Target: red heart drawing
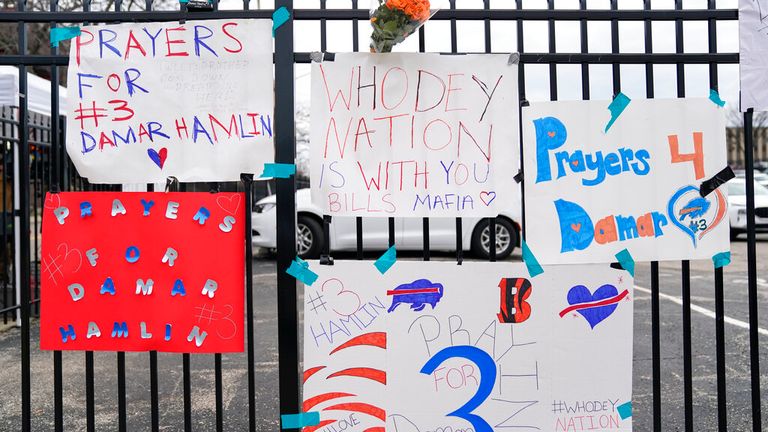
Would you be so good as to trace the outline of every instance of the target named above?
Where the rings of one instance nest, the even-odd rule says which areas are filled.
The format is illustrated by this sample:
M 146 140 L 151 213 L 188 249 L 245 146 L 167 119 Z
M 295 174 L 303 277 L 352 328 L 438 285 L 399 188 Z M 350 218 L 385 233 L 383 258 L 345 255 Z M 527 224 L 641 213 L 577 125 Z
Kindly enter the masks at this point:
M 491 202 L 495 200 L 496 196 L 496 192 L 490 191 L 483 191 L 481 192 L 480 193 L 480 198 L 483 203 L 487 206 L 488 206 L 492 203 Z
M 548 131 L 548 135 L 551 139 L 552 138 L 557 134 L 553 131 L 549 132 Z
M 49 209 L 55 209 L 61 206 L 61 198 L 59 194 L 49 193 L 46 198 L 44 205 L 44 208 Z
M 581 223 L 577 223 L 579 224 L 571 224 L 571 227 L 574 231 L 579 232 L 580 232 L 581 227 Z
M 579 162 L 578 160 L 574 160 L 570 163 L 575 167 L 576 166 L 578 166 Z
M 166 160 L 168 151 L 167 152 L 167 148 L 161 148 L 158 152 L 151 148 L 147 150 L 147 152 L 149 157 L 158 167 L 162 169 Z
M 241 200 L 241 196 L 236 194 L 228 197 L 222 196 L 217 197 L 216 201 L 218 206 L 223 210 L 228 213 L 232 215 L 236 214 L 239 208 Z

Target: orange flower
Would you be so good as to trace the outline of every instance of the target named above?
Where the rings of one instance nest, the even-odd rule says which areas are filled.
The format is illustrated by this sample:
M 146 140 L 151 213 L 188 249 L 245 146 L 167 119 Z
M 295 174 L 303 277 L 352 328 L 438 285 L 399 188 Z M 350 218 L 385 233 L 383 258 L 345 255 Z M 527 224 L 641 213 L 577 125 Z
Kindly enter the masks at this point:
M 429 0 L 387 0 L 386 4 L 389 9 L 397 9 L 401 10 L 412 19 L 416 21 L 426 21 L 430 16 L 430 4 Z

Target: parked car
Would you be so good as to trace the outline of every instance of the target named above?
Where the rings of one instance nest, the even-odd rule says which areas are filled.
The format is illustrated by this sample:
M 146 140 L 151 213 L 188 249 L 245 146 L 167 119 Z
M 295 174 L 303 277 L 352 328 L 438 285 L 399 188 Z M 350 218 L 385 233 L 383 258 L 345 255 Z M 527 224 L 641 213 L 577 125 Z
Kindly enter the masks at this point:
M 297 221 L 297 252 L 301 258 L 316 258 L 320 255 L 324 241 L 330 241 L 330 250 L 335 251 L 346 251 L 357 250 L 356 217 L 333 217 L 329 231 L 330 239 L 324 239 L 322 217 L 323 213 L 320 208 L 312 204 L 310 189 L 299 189 L 296 193 Z M 276 234 L 276 195 L 272 195 L 258 201 L 254 206 L 252 215 L 253 233 L 253 246 L 262 248 L 275 249 L 277 245 Z M 519 245 L 520 231 L 520 208 L 504 212 L 496 218 L 495 228 L 496 236 L 496 257 L 500 259 L 507 257 Z M 462 222 L 462 242 L 463 250 L 472 252 L 476 255 L 485 258 L 489 257 L 490 233 L 488 219 L 463 217 Z M 452 251 L 456 249 L 456 218 L 429 218 L 429 245 L 431 250 Z M 395 218 L 395 239 L 398 250 L 420 250 L 423 246 L 423 223 L 421 218 Z M 363 250 L 383 250 L 388 247 L 389 227 L 388 218 L 372 218 L 366 217 L 363 221 Z
M 737 178 L 727 182 L 728 190 L 729 217 L 730 223 L 730 236 L 733 241 L 738 235 L 746 232 L 747 221 L 746 204 L 746 180 Z M 768 188 L 756 183 L 755 184 L 755 221 L 756 231 L 768 232 Z
M 754 181 L 760 185 L 768 188 L 768 174 L 762 172 L 756 169 L 754 171 Z M 735 170 L 736 178 L 743 179 L 747 176 L 745 170 Z

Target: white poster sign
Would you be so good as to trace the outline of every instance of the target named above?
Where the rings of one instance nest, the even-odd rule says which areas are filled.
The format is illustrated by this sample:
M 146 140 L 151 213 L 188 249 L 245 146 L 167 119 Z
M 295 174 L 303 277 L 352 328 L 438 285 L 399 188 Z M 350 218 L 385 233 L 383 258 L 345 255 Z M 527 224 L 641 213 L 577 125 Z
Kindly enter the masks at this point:
M 768 110 L 768 0 L 739 0 L 739 39 L 741 95 L 741 110 L 745 111 L 750 108 L 760 111 Z
M 271 20 L 212 20 L 162 23 L 131 23 L 103 26 L 83 26 L 81 35 L 72 40 L 68 73 L 70 94 L 67 121 L 67 150 L 79 173 L 93 183 L 141 183 L 164 182 L 167 177 L 174 176 L 180 181 L 238 181 L 241 173 L 261 174 L 264 163 L 273 162 L 273 89 Z
M 313 203 L 329 215 L 383 217 L 395 216 L 474 217 L 494 216 L 519 204 L 519 188 L 512 178 L 518 171 L 519 160 L 517 64 L 507 55 L 378 54 L 335 54 L 335 60 L 312 64 L 311 186 Z
M 726 190 L 723 186 L 702 197 L 699 186 L 726 167 L 725 119 L 722 109 L 707 99 L 675 99 L 669 100 L 634 100 L 627 106 L 605 133 L 611 114 L 606 101 L 549 102 L 533 104 L 523 112 L 526 220 L 527 242 L 541 264 L 615 262 L 617 253 L 627 248 L 636 261 L 695 259 L 709 259 L 716 253 L 730 250 Z
M 544 273 L 531 279 L 523 263 L 503 263 L 397 262 L 392 270 L 381 276 L 370 262 L 338 261 L 332 266 L 310 265 L 320 278 L 310 287 L 305 287 L 304 380 L 304 411 L 319 411 L 321 423 L 309 430 L 321 432 L 356 430 L 403 432 L 451 431 L 498 432 L 517 429 L 548 431 L 599 430 L 631 431 L 632 363 L 633 280 L 627 272 L 604 265 L 545 267 Z

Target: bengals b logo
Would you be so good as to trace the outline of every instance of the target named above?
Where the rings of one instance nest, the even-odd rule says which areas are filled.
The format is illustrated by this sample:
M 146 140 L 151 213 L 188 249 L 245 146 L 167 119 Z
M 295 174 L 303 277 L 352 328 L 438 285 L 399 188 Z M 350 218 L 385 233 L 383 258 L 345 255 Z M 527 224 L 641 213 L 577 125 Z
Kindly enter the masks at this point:
M 521 278 L 503 278 L 498 285 L 500 289 L 500 312 L 498 316 L 500 323 L 519 323 L 523 322 L 529 318 L 531 314 L 531 305 L 526 301 L 530 296 L 532 292 L 532 285 L 527 279 Z

